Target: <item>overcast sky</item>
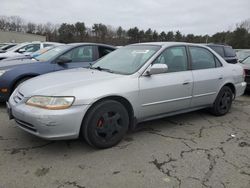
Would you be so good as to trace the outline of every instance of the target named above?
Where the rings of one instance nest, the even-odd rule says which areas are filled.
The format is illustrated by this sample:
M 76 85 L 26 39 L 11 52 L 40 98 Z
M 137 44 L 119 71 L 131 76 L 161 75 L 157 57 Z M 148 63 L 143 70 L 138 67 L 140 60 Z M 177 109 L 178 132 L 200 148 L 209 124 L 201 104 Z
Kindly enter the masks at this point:
M 102 23 L 116 27 L 121 26 L 127 29 L 136 26 L 142 29 L 152 28 L 158 31 L 180 30 L 182 33 L 207 34 L 212 34 L 221 31 L 231 29 L 235 26 L 235 24 L 247 19 L 250 18 L 250 0 L 1 0 L 0 5 L 0 15 L 12 16 L 13 15 L 19 16 L 28 21 L 39 23 L 44 23 L 48 22 L 55 23 L 63 23 L 61 22 L 73 23 L 77 21 L 83 21 L 89 27 L 94 23 Z

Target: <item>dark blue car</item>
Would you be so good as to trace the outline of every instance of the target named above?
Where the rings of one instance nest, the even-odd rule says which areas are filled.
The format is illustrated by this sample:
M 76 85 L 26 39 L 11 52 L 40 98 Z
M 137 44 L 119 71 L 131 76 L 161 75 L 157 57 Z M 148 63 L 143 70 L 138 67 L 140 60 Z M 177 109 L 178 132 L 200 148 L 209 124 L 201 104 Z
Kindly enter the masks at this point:
M 20 84 L 26 80 L 36 76 L 51 72 L 81 67 L 87 67 L 98 59 L 115 50 L 115 47 L 103 44 L 87 43 L 76 43 L 74 44 L 62 45 L 54 48 L 37 57 L 30 59 L 25 59 L 2 62 L 0 62 L 0 102 L 4 102 L 8 100 L 9 97 L 16 87 Z

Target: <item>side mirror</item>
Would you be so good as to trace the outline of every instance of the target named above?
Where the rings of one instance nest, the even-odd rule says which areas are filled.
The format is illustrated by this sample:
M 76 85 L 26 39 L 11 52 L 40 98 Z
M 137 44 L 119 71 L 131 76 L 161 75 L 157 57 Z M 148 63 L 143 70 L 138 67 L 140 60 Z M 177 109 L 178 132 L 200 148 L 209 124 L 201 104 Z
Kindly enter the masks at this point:
M 24 49 L 20 49 L 19 48 L 18 53 L 23 53 L 27 51 Z
M 69 58 L 64 56 L 62 56 L 60 57 L 56 60 L 57 65 L 58 64 L 63 64 L 72 62 L 73 61 Z
M 146 75 L 150 76 L 149 75 L 157 74 L 166 73 L 168 70 L 168 66 L 165 64 L 154 64 L 146 71 Z

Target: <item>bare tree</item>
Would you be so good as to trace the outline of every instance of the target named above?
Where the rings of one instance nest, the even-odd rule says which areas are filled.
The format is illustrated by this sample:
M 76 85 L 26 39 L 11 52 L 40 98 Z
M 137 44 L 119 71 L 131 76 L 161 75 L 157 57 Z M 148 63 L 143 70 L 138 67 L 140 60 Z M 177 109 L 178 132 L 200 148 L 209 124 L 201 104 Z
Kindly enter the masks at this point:
M 27 25 L 27 33 L 35 33 L 36 31 L 36 26 L 37 28 L 36 24 L 29 22 Z
M 236 25 L 237 27 L 246 29 L 249 33 L 250 31 L 250 18 L 248 19 L 247 19 Z

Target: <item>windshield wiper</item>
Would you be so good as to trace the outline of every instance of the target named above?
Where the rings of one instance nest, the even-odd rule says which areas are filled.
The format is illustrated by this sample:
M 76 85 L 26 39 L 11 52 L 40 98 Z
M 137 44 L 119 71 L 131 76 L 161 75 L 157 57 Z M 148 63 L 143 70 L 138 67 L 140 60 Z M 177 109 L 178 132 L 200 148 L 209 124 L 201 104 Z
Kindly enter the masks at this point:
M 111 70 L 106 68 L 103 68 L 99 66 L 96 67 L 90 66 L 90 69 L 93 69 L 101 71 L 106 71 L 112 73 L 113 73 L 115 72 Z

